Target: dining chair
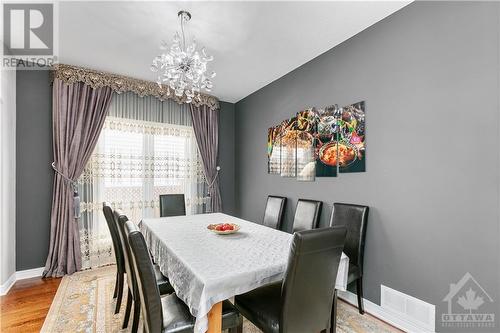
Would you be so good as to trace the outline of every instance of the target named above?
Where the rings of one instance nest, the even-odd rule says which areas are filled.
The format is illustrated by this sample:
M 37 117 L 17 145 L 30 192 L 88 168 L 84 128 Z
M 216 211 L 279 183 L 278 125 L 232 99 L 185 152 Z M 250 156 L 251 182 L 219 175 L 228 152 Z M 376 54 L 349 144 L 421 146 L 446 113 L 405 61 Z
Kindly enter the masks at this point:
M 280 230 L 282 222 L 287 198 L 285 197 L 269 195 L 267 199 L 263 220 L 262 224 L 271 228 Z
M 113 211 L 111 207 L 108 202 L 103 202 L 103 211 L 109 231 L 110 231 L 112 242 L 117 268 L 113 298 L 117 299 L 116 301 L 115 314 L 119 312 L 123 295 L 123 290 L 125 274 L 124 259 L 121 245 L 120 244 L 119 232 L 116 224 L 114 218 Z
M 128 325 L 132 305 L 134 305 L 132 327 L 132 332 L 137 332 L 139 323 L 140 305 L 136 277 L 133 266 L 131 262 L 131 257 L 130 246 L 127 235 L 127 228 L 136 231 L 138 231 L 137 227 L 120 211 L 115 210 L 114 213 L 120 236 L 120 242 L 122 247 L 122 251 L 124 255 L 125 267 L 127 278 L 128 291 L 127 298 L 126 308 L 122 326 L 124 330 Z M 153 268 L 155 276 L 155 282 L 158 287 L 161 294 L 166 294 L 173 293 L 174 290 L 169 281 L 160 271 L 158 266 L 154 264 Z
M 293 223 L 293 232 L 302 231 L 316 228 L 318 225 L 321 211 L 322 207 L 322 202 L 320 201 L 304 199 L 299 199 L 297 203 Z
M 265 333 L 309 333 L 327 330 L 331 325 L 331 314 L 336 278 L 346 234 L 346 229 L 342 227 L 338 228 L 327 228 L 299 231 L 294 234 L 285 275 L 282 282 L 273 283 L 235 297 L 235 305 L 242 315 Z
M 140 296 L 140 301 L 143 317 L 144 331 L 148 333 L 161 333 L 194 332 L 195 317 L 192 316 L 188 308 L 183 301 L 178 298 L 175 293 L 164 297 L 160 297 L 160 293 L 155 281 L 155 275 L 152 263 L 143 235 L 137 231 L 133 231 L 128 234 L 128 237 L 131 248 L 132 259 Z M 229 330 L 229 333 L 242 332 L 242 317 L 236 309 L 227 299 L 222 306 L 222 330 Z
M 179 216 L 186 215 L 185 202 L 185 198 L 184 194 L 164 194 L 159 196 L 160 204 L 160 217 L 164 217 Z
M 344 253 L 349 257 L 348 284 L 356 281 L 358 306 L 359 313 L 364 315 L 363 298 L 363 289 L 362 285 L 363 269 L 364 249 L 367 223 L 368 219 L 369 207 L 360 205 L 341 203 L 334 203 L 330 221 L 330 226 L 345 226 L 347 230 L 346 242 L 344 249 Z

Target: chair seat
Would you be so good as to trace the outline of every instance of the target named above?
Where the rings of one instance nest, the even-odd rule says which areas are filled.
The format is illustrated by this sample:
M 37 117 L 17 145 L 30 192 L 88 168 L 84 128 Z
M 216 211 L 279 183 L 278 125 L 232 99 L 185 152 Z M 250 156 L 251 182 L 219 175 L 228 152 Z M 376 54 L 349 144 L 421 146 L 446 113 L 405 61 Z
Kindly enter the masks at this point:
M 192 333 L 194 330 L 195 318 L 190 313 L 189 309 L 184 302 L 177 297 L 175 293 L 161 298 L 163 321 L 163 333 Z M 222 330 L 224 330 L 235 327 L 242 324 L 242 317 L 233 305 L 228 301 L 223 301 L 222 318 Z
M 167 277 L 164 276 L 161 272 L 158 265 L 154 264 L 156 265 L 153 265 L 156 279 L 160 294 L 161 295 L 170 294 L 174 292 L 174 290 Z
M 235 305 L 242 315 L 263 331 L 267 333 L 279 333 L 279 321 L 281 309 L 281 292 L 282 284 L 280 282 L 265 286 L 235 297 Z
M 347 284 L 349 284 L 353 282 L 361 277 L 361 272 L 358 266 L 350 263 L 349 265 L 348 272 L 348 277 Z

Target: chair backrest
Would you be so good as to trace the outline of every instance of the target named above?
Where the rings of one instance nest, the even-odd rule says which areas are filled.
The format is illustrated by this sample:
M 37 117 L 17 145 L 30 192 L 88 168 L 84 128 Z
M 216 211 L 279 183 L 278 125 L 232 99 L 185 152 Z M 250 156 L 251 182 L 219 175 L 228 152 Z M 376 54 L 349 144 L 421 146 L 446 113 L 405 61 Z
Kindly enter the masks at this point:
M 286 205 L 286 197 L 274 196 L 270 195 L 268 197 L 265 210 L 262 224 L 269 227 L 276 229 L 280 229 L 282 223 L 285 205 Z
M 120 211 L 115 209 L 114 213 L 117 226 L 120 236 L 120 241 L 124 258 L 127 281 L 128 285 L 132 292 L 132 296 L 135 301 L 138 293 L 137 290 L 137 284 L 134 273 L 131 261 L 131 252 L 125 228 L 125 224 L 128 220 L 127 216 Z
M 303 199 L 299 199 L 297 203 L 296 208 L 293 224 L 293 232 L 307 230 L 316 228 L 318 225 L 322 206 L 322 202 L 320 201 Z
M 292 333 L 313 332 L 320 332 L 329 326 L 336 278 L 346 234 L 346 229 L 342 227 L 338 228 L 325 228 L 301 231 L 294 234 L 287 268 L 282 286 L 282 291 L 280 322 L 280 332 Z
M 330 222 L 330 226 L 345 226 L 347 230 L 346 243 L 345 242 L 344 252 L 349 258 L 350 263 L 357 265 L 362 273 L 363 269 L 364 246 L 365 244 L 366 228 L 368 219 L 369 207 L 360 205 L 341 203 L 334 203 L 333 206 Z
M 110 231 L 113 247 L 114 250 L 118 273 L 121 274 L 125 272 L 124 261 L 123 253 L 118 229 L 114 218 L 113 211 L 111 207 L 107 202 L 103 202 L 103 211 L 109 231 Z
M 139 296 L 144 325 L 146 333 L 158 333 L 162 331 L 162 324 L 163 320 L 161 299 L 155 276 L 152 262 L 148 251 L 147 246 L 142 234 L 138 231 L 133 231 L 128 234 L 128 238 L 131 249 L 132 264 L 134 268 L 135 276 L 138 286 Z
M 181 216 L 186 215 L 185 202 L 185 198 L 184 194 L 165 194 L 160 196 L 160 217 Z

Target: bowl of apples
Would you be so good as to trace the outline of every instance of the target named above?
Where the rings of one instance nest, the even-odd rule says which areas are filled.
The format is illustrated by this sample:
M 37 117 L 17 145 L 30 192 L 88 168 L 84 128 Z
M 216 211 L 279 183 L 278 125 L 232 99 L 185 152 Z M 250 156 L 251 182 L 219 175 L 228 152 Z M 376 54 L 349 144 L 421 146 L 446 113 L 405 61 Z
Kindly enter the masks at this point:
M 236 233 L 240 228 L 240 226 L 236 224 L 232 223 L 219 223 L 217 224 L 211 224 L 207 226 L 207 229 L 217 234 L 224 235 Z

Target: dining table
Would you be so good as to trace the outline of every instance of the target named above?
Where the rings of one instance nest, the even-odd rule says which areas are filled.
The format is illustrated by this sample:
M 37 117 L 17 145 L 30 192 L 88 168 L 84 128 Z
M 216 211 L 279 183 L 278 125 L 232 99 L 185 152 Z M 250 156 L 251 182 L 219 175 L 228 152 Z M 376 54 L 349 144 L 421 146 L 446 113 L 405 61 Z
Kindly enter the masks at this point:
M 195 320 L 195 332 L 221 333 L 222 323 L 222 301 L 271 283 L 282 281 L 286 270 L 293 235 L 289 233 L 267 227 L 259 224 L 222 213 L 212 213 L 182 216 L 155 218 L 144 218 L 139 224 L 139 228 L 143 235 L 154 260 L 164 275 L 168 277 L 177 295 L 188 307 Z M 335 286 L 336 290 L 346 290 L 349 258 L 342 252 Z M 240 228 L 236 233 L 224 235 L 217 234 L 207 228 L 209 224 L 230 223 L 237 224 Z

